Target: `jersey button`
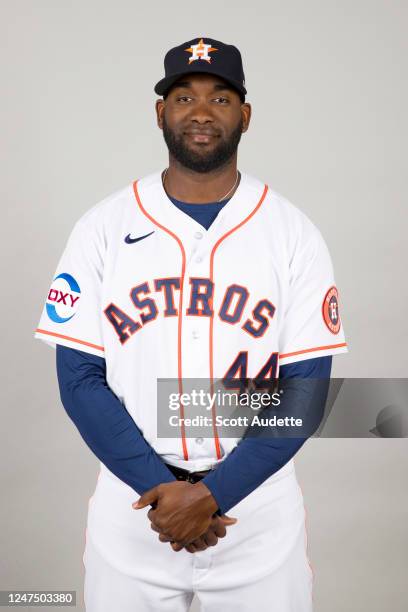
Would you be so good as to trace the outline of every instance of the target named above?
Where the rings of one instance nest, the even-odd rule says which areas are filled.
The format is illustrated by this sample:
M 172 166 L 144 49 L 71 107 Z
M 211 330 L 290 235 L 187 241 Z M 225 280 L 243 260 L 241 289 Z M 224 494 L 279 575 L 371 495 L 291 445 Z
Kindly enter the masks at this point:
M 194 330 L 193 329 L 192 334 L 193 339 L 198 339 L 200 334 L 198 330 Z
M 204 440 L 203 438 L 198 438 L 196 439 L 195 440 L 196 444 L 200 445 L 203 444 Z
M 197 257 L 195 261 L 197 263 L 201 263 L 202 261 L 202 257 Z
M 196 232 L 194 235 L 194 237 L 198 240 L 202 239 L 203 235 L 202 232 Z

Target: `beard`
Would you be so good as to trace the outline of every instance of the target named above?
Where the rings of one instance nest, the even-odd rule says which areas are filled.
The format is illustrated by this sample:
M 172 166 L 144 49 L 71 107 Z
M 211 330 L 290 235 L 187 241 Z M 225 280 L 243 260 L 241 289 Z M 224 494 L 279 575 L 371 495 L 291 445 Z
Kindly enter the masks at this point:
M 195 151 L 186 146 L 182 134 L 178 136 L 166 123 L 165 117 L 163 117 L 163 135 L 170 154 L 183 166 L 198 173 L 207 173 L 220 168 L 226 164 L 236 152 L 241 138 L 243 122 L 241 118 L 238 124 L 231 133 L 229 137 L 224 139 L 220 137 L 219 144 L 207 152 L 203 146 L 202 151 Z

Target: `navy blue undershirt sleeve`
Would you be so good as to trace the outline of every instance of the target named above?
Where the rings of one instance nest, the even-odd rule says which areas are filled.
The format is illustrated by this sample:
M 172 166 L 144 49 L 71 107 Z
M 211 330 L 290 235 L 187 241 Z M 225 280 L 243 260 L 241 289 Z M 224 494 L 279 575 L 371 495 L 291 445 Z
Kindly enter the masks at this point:
M 310 359 L 296 362 L 286 365 L 280 366 L 279 371 L 279 379 L 298 378 L 313 378 L 317 379 L 330 378 L 331 374 L 332 360 L 332 356 L 324 357 Z
M 105 466 L 121 480 L 133 488 L 139 495 L 159 484 L 174 481 L 174 477 L 161 458 L 147 442 L 125 407 L 108 386 L 106 379 L 106 368 L 105 359 L 85 352 L 63 346 L 57 344 L 56 357 L 58 378 L 61 400 L 67 413 L 76 426 L 87 445 Z
M 267 435 L 264 437 L 244 437 L 230 454 L 214 469 L 202 481 L 211 492 L 218 505 L 218 513 L 223 514 L 227 512 L 286 464 L 295 455 L 305 442 L 308 437 L 271 437 Z M 325 379 L 330 377 L 332 356 L 306 360 L 280 367 L 279 379 L 308 379 L 307 395 L 312 398 L 314 388 L 320 389 L 319 379 Z M 285 404 L 288 409 L 300 403 L 304 407 L 305 394 L 303 389 L 299 388 L 299 384 L 294 384 L 292 388 L 288 387 L 285 391 L 285 398 L 281 403 L 281 407 Z

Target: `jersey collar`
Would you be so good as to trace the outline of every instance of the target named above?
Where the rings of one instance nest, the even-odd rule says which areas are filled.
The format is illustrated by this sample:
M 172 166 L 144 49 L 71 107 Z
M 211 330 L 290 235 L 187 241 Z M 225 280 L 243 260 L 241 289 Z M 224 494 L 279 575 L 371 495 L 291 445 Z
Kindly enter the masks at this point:
M 133 186 L 137 204 L 141 211 L 157 225 L 176 235 L 182 242 L 198 231 L 202 232 L 210 242 L 218 240 L 221 235 L 229 233 L 237 226 L 243 224 L 251 215 L 255 214 L 260 201 L 264 198 L 267 186 L 257 179 L 252 177 L 245 173 L 241 172 L 241 180 L 234 194 L 220 212 L 208 230 L 173 204 L 165 192 L 161 178 L 161 170 L 134 182 Z

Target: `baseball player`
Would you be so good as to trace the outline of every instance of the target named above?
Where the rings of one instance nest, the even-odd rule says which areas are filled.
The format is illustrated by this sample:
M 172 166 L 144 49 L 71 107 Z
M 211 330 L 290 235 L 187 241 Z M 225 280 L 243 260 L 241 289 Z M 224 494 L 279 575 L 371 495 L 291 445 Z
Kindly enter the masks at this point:
M 305 437 L 228 437 L 216 427 L 217 406 L 213 404 L 211 436 L 191 437 L 184 420 L 189 410 L 180 402 L 176 436 L 158 436 L 158 379 L 174 379 L 181 395 L 186 379 L 222 380 L 229 389 L 250 378 L 259 389 L 292 377 L 329 379 L 332 356 L 347 352 L 330 255 L 320 232 L 301 211 L 265 183 L 237 169 L 237 151 L 242 134 L 248 130 L 251 116 L 240 52 L 235 46 L 201 36 L 169 50 L 164 59 L 165 76 L 155 85 L 157 122 L 169 151 L 169 166 L 137 180 L 92 207 L 75 225 L 55 273 L 35 336 L 57 348 L 57 369 L 62 403 L 87 445 L 100 460 L 100 471 L 95 491 L 89 503 L 85 552 L 85 601 L 87 612 L 186 611 L 196 593 L 205 612 L 236 611 L 310 612 L 312 608 L 312 574 L 307 557 L 303 498 L 294 472 L 293 457 L 305 441 Z

